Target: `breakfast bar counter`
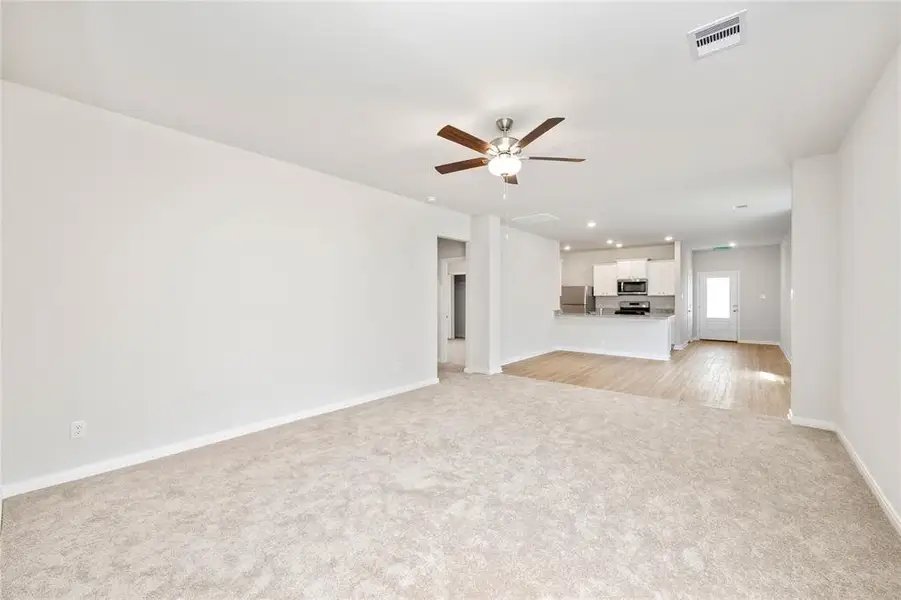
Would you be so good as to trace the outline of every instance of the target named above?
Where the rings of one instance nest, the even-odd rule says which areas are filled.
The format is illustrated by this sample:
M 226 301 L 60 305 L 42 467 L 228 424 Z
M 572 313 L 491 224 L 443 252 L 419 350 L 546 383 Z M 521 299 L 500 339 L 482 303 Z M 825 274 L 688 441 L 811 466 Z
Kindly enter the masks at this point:
M 554 347 L 558 350 L 660 360 L 669 360 L 673 341 L 673 325 L 676 318 L 671 314 L 629 315 L 604 314 L 600 315 L 578 314 L 560 314 L 555 319 L 553 334 Z

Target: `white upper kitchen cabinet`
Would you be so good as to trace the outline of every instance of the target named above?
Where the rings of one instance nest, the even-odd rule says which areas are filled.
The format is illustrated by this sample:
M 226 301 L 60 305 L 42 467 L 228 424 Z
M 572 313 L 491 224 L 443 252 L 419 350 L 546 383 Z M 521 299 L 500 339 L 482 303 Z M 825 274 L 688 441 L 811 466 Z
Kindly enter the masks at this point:
M 648 296 L 675 296 L 676 277 L 675 274 L 675 260 L 655 260 L 647 262 Z
M 617 261 L 616 266 L 618 279 L 648 279 L 648 273 L 647 267 L 648 263 L 648 259 L 638 259 L 634 260 L 629 260 Z
M 604 263 L 593 266 L 593 284 L 595 296 L 618 296 L 617 282 L 618 276 L 618 263 Z
M 632 261 L 631 274 L 632 272 L 632 279 L 648 279 L 648 260 L 646 259 Z

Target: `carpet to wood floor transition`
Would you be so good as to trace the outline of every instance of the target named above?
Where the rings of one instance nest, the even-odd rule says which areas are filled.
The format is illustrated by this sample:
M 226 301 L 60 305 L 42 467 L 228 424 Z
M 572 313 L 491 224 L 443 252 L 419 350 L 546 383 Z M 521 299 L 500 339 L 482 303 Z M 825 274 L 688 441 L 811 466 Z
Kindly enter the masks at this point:
M 901 598 L 901 541 L 833 433 L 794 427 L 781 420 L 504 375 L 490 377 L 445 373 L 439 385 L 123 470 L 7 500 L 2 539 L 2 595 L 3 599 L 62 598 L 708 598 Z

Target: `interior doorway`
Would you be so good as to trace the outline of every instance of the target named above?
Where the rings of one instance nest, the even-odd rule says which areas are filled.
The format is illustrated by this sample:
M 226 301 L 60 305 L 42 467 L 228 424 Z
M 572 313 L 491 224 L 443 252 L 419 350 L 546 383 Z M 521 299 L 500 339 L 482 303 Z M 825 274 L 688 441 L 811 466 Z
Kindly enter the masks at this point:
M 727 341 L 738 341 L 739 329 L 739 273 L 735 271 L 698 273 L 699 285 L 698 335 L 700 339 Z
M 443 370 L 462 370 L 466 364 L 466 339 L 467 293 L 466 284 L 467 262 L 466 256 L 467 246 L 465 242 L 442 238 L 438 238 L 438 354 L 439 372 Z
M 452 312 L 453 316 L 453 339 L 465 339 L 466 323 L 466 274 L 455 274 L 454 279 L 453 308 Z

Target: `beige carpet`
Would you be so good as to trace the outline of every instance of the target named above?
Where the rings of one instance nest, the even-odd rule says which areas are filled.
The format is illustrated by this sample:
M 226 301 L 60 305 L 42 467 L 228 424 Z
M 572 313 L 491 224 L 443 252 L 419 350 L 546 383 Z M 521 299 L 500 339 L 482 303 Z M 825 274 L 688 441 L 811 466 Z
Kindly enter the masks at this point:
M 11 499 L 6 504 L 2 545 L 2 598 L 710 598 L 901 598 L 901 542 L 833 434 L 792 427 L 781 421 L 503 375 L 490 377 L 448 374 L 441 385 L 99 477 Z

